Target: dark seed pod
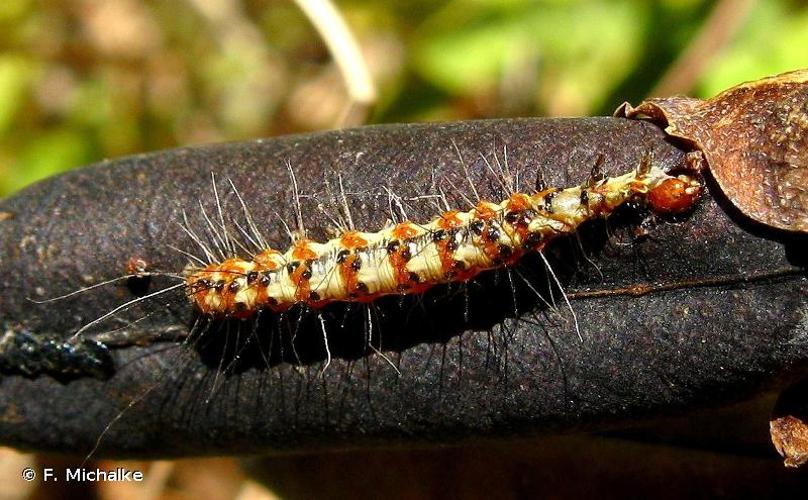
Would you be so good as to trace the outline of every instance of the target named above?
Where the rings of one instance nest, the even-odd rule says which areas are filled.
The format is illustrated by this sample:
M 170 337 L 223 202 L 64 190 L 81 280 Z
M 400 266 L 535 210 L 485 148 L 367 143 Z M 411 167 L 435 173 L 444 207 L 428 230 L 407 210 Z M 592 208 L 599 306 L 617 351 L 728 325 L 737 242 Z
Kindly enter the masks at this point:
M 270 450 L 357 447 L 415 440 L 419 442 L 534 434 L 551 430 L 612 429 L 680 414 L 690 408 L 729 406 L 794 377 L 806 360 L 804 240 L 750 231 L 740 225 L 706 192 L 686 220 L 662 224 L 640 245 L 625 236 L 636 226 L 619 217 L 603 225 L 595 221 L 574 237 L 546 247 L 523 268 L 507 276 L 484 276 L 459 291 L 437 286 L 409 302 L 398 296 L 376 300 L 357 315 L 337 306 L 308 317 L 296 309 L 277 314 L 264 310 L 256 320 L 212 319 L 201 341 L 161 345 L 169 331 L 186 340 L 197 320 L 182 289 L 116 312 L 114 321 L 85 331 L 86 338 L 115 338 L 115 366 L 126 366 L 101 384 L 90 373 L 66 385 L 50 377 L 55 371 L 70 371 L 78 346 L 66 344 L 76 331 L 133 298 L 123 286 L 39 305 L 27 299 L 75 290 L 87 274 L 99 280 L 118 278 L 125 261 L 134 253 L 177 273 L 189 259 L 170 247 L 191 248 L 193 242 L 176 222 L 201 198 L 211 197 L 210 173 L 237 186 L 255 221 L 295 221 L 296 213 L 284 181 L 292 164 L 302 193 L 322 193 L 323 165 L 331 166 L 355 192 L 377 192 L 379 186 L 390 186 L 401 199 L 416 200 L 431 188 L 436 167 L 461 169 L 460 161 L 507 148 L 510 168 L 522 168 L 525 179 L 541 167 L 548 187 L 582 185 L 599 154 L 608 172 L 630 172 L 647 156 L 663 171 L 687 170 L 691 151 L 651 123 L 615 118 L 547 120 L 531 119 L 373 127 L 243 143 L 187 148 L 117 160 L 52 178 L 0 202 L 0 212 L 15 214 L 0 221 L 0 276 L 9 277 L 0 288 L 3 321 L 25 325 L 32 336 L 52 335 L 56 338 L 2 354 L 3 362 L 17 367 L 0 385 L 0 443 L 31 449 L 85 453 L 92 449 L 106 424 L 112 422 L 95 455 L 161 456 L 264 453 Z M 389 218 L 388 199 L 347 199 L 356 227 L 379 229 Z M 308 238 L 323 241 L 332 222 L 302 198 Z M 428 202 L 407 207 L 408 218 L 425 222 L 436 216 L 434 206 Z M 498 200 L 499 184 L 482 181 L 476 186 L 481 199 Z M 402 239 L 396 255 L 417 263 L 416 242 Z M 287 236 L 276 227 L 266 235 L 273 249 L 288 245 Z M 211 391 L 197 380 L 220 384 L 203 411 L 193 411 Z M 191 226 L 208 227 L 202 215 L 188 211 Z M 217 373 L 238 355 L 238 368 L 218 378 Z M 419 275 L 402 274 L 413 289 L 421 287 Z M 153 279 L 152 292 L 175 282 Z M 526 232 L 525 241 L 540 246 L 542 239 Z M 324 345 L 326 335 L 331 359 L 327 370 Z M 256 351 L 258 344 L 275 346 L 273 351 Z M 83 359 L 101 359 L 102 348 Z M 236 335 L 251 344 L 234 346 Z M 56 362 L 41 369 L 43 357 Z M 128 203 L 147 196 L 149 203 Z

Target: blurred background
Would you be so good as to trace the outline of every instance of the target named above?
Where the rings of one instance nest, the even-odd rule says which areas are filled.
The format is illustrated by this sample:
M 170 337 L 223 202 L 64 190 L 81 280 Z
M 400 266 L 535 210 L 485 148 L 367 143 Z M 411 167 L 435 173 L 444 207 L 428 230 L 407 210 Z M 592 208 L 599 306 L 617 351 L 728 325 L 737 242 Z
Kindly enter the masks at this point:
M 181 145 L 245 139 L 374 123 L 469 119 L 514 116 L 573 116 L 610 114 L 623 100 L 638 103 L 647 96 L 684 93 L 705 98 L 739 82 L 808 66 L 808 0 L 656 0 L 591 1 L 555 0 L 400 0 L 384 2 L 369 0 L 55 0 L 0 0 L 0 196 L 5 196 L 43 177 L 103 159 Z M 267 498 L 272 492 L 248 480 L 235 460 L 127 463 L 147 473 L 148 485 L 78 485 L 74 495 L 110 498 Z M 0 498 L 44 498 L 71 493 L 64 488 L 20 481 L 19 472 L 25 464 L 73 464 L 60 458 L 19 454 L 7 449 L 0 451 Z
M 574 116 L 609 114 L 625 99 L 636 104 L 646 96 L 681 93 L 707 97 L 735 83 L 808 65 L 808 3 L 804 0 L 656 0 L 593 1 L 553 0 L 395 0 L 336 0 L 333 5 L 362 57 L 340 71 L 328 42 L 313 24 L 330 18 L 320 0 L 0 0 L 0 197 L 38 179 L 102 159 L 188 144 L 246 139 L 368 123 L 466 119 L 511 116 Z M 344 74 L 356 81 L 352 100 Z M 352 112 L 345 108 L 356 99 L 364 106 Z

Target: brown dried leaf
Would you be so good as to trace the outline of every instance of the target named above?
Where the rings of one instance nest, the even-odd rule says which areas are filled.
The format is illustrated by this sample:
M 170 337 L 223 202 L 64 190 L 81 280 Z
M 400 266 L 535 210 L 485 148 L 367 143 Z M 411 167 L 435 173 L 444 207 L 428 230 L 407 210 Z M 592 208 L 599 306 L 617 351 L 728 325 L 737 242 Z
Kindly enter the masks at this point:
M 615 112 L 617 116 L 649 119 L 666 127 L 666 132 L 674 137 L 686 140 L 702 151 L 719 186 L 728 199 L 747 216 L 766 225 L 792 231 L 808 232 L 808 70 L 798 70 L 734 87 L 706 101 L 687 97 L 656 98 L 647 100 L 635 108 L 626 102 Z
M 777 451 L 784 459 L 784 464 L 788 467 L 798 467 L 804 465 L 808 460 L 808 425 L 801 420 L 793 416 L 786 416 L 770 421 L 770 427 L 771 439 Z

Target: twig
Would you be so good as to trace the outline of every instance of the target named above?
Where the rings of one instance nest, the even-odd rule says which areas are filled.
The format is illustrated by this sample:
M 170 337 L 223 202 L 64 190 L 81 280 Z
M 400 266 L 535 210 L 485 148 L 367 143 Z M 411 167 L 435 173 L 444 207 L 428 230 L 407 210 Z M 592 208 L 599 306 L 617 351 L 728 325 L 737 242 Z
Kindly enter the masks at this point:
M 364 117 L 376 100 L 376 89 L 368 68 L 356 40 L 339 12 L 329 0 L 294 0 L 309 19 L 317 30 L 329 49 L 340 71 L 345 82 L 350 101 L 344 110 L 340 120 L 341 124 L 360 122 L 364 121 Z

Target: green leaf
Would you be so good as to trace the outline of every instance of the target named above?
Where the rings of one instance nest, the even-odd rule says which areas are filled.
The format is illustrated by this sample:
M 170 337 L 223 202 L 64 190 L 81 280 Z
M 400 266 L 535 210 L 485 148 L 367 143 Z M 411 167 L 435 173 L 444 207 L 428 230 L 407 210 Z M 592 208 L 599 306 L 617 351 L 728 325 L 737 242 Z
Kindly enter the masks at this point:
M 0 55 L 0 134 L 6 133 L 13 124 L 18 113 L 25 101 L 25 96 L 29 93 L 31 84 L 37 72 L 37 65 L 26 58 L 13 54 Z

